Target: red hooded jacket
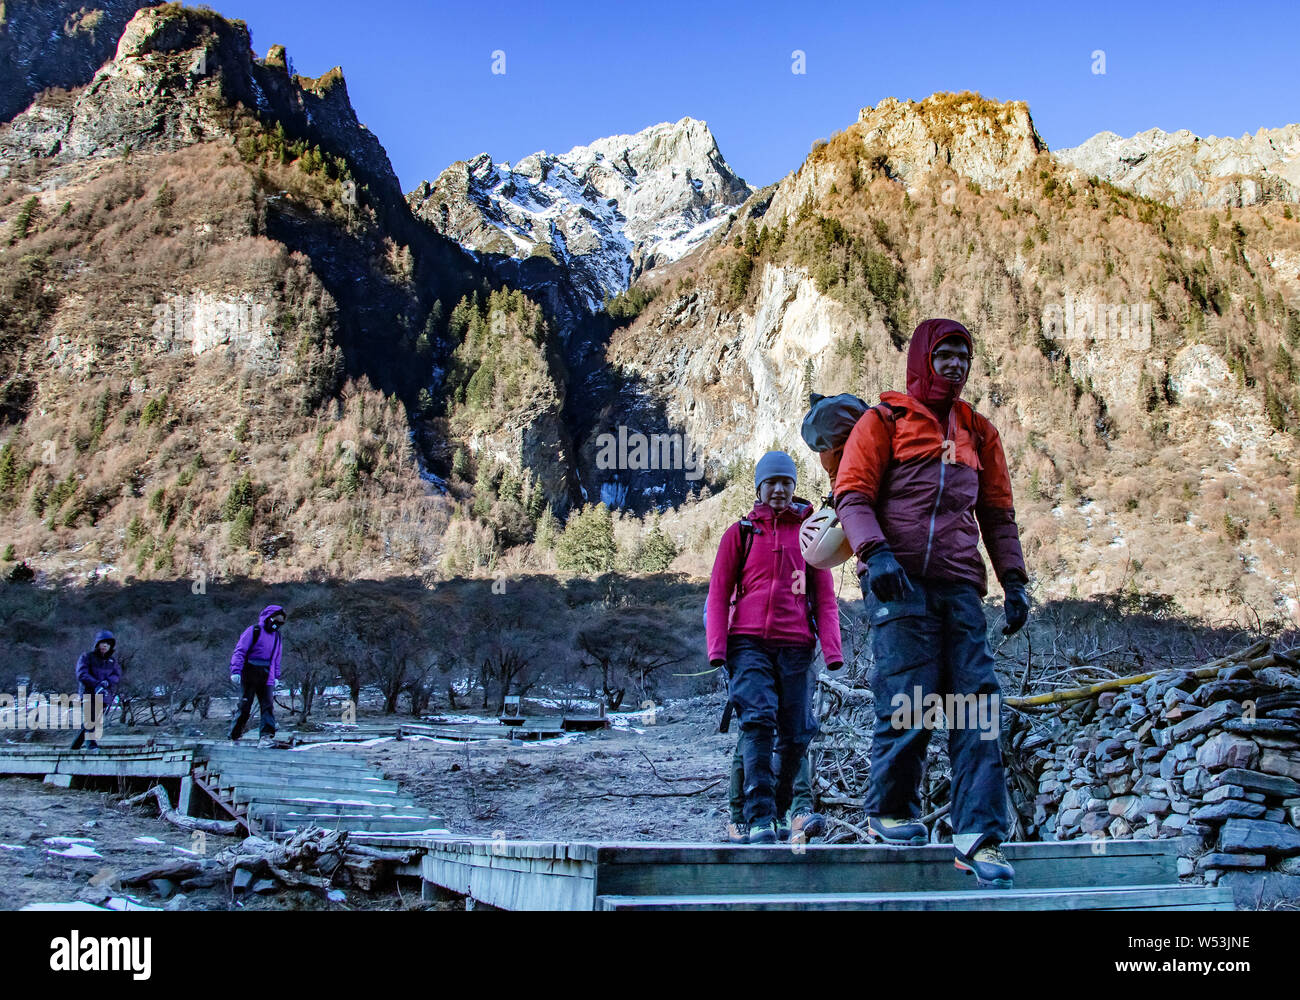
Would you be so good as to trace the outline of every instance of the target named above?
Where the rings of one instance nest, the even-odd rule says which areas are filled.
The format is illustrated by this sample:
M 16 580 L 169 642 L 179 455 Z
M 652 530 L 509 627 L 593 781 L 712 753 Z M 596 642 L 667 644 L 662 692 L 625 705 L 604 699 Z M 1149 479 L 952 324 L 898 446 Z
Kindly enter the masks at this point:
M 894 408 L 893 428 L 876 410 L 870 411 L 853 427 L 835 477 L 834 501 L 841 524 L 858 558 L 858 576 L 866 571 L 865 556 L 882 544 L 887 544 L 909 577 L 971 582 L 977 586 L 982 597 L 987 591 L 986 569 L 977 548 L 981 534 L 998 579 L 1004 588 L 1013 580 L 1028 581 L 1016 523 L 1010 479 L 1000 439 L 994 425 L 959 397 L 964 384 L 951 382 L 934 372 L 932 357 L 939 342 L 954 335 L 964 339 L 974 357 L 974 342 L 965 327 L 951 319 L 930 319 L 917 326 L 909 346 L 906 393 L 883 392 L 880 399 Z
M 767 504 L 757 503 L 748 517 L 756 527 L 741 581 L 742 592 L 729 621 L 730 602 L 735 584 L 741 544 L 739 524 L 731 524 L 721 540 L 711 576 L 706 613 L 706 638 L 710 662 L 725 661 L 728 634 L 752 635 L 779 644 L 810 644 L 819 638 L 826 664 L 842 663 L 839 611 L 832 572 L 809 567 L 802 557 L 799 539 L 800 525 L 814 510 L 806 501 L 796 500 L 778 515 Z M 817 635 L 813 635 L 808 618 L 809 595 L 815 612 Z

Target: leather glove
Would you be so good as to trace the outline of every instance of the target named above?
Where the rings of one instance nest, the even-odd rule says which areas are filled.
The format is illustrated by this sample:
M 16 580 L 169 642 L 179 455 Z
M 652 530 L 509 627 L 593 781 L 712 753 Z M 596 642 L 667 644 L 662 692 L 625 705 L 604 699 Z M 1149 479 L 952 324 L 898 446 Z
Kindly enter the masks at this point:
M 1006 625 L 1002 631 L 1004 635 L 1012 635 L 1019 631 L 1026 623 L 1029 609 L 1029 602 L 1025 586 L 1017 581 L 1004 588 L 1004 612 L 1006 620 Z
M 881 602 L 900 601 L 912 588 L 905 572 L 887 546 L 882 546 L 867 558 L 868 581 L 871 591 Z
M 845 664 L 841 661 L 837 662 L 825 664 L 825 669 L 828 674 L 838 674 L 843 668 Z

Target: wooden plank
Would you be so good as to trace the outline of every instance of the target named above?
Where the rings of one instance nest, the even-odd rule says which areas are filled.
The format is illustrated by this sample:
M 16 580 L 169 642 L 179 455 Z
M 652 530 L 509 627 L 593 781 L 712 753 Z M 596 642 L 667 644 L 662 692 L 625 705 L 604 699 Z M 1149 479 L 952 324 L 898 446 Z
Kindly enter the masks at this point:
M 232 787 L 223 780 L 218 783 L 224 795 L 228 795 L 232 801 L 247 801 L 254 798 L 278 798 L 312 800 L 324 802 L 376 805 L 412 805 L 416 804 L 408 796 L 385 793 L 364 794 L 345 789 L 331 789 L 314 786 L 301 786 L 282 784 L 265 784 L 235 783 Z
M 1151 909 L 1180 909 L 1213 910 L 1232 909 L 1231 894 L 1214 887 L 1157 885 L 1055 890 L 988 890 L 960 893 L 934 892 L 891 893 L 814 893 L 718 895 L 705 894 L 638 896 L 598 896 L 595 905 L 600 910 L 832 910 L 927 911 L 987 909 L 1014 911 Z
M 189 772 L 191 758 L 188 753 L 169 751 L 126 752 L 106 750 L 90 751 L 47 748 L 17 748 L 0 753 L 0 774 L 43 774 L 51 773 L 101 776 L 182 777 Z
M 316 814 L 306 815 L 282 812 L 276 814 L 277 829 L 296 829 L 309 824 L 331 829 L 407 832 L 441 828 L 436 818 L 413 817 L 378 817 L 366 814 L 337 814 L 328 817 Z
M 206 750 L 196 750 L 194 756 L 214 761 L 232 761 L 242 763 L 275 763 L 281 761 L 295 765 L 306 765 L 341 771 L 363 771 L 367 774 L 372 774 L 378 769 L 363 757 L 345 757 L 340 753 L 334 753 L 329 750 L 319 750 L 315 753 L 308 753 L 303 750 L 260 750 L 249 748 L 236 749 L 223 746 Z
M 422 863 L 422 876 L 424 880 L 497 907 L 510 910 L 591 910 L 594 905 L 594 879 L 579 872 L 568 878 L 553 872 L 524 872 L 506 868 L 467 864 L 447 856 L 426 855 Z
M 248 782 L 262 784 L 283 782 L 301 786 L 319 784 L 326 787 L 355 789 L 378 793 L 397 793 L 400 787 L 397 781 L 376 777 L 343 777 L 336 773 L 314 773 L 312 769 L 304 769 L 281 767 L 264 771 L 247 765 L 223 766 L 210 765 L 210 772 L 219 773 L 225 783 Z
M 249 809 L 255 811 L 259 809 L 277 809 L 303 813 L 338 814 L 340 810 L 337 805 L 326 803 L 313 803 L 291 798 L 259 797 L 248 800 Z M 347 812 L 370 813 L 385 815 L 429 817 L 429 813 L 421 807 L 412 805 L 386 805 L 348 807 Z
M 190 813 L 194 785 L 192 775 L 188 774 L 181 779 L 177 804 L 176 809 L 179 814 L 183 816 L 191 815 L 191 811 Z
M 807 845 L 802 854 L 794 854 L 789 845 L 739 846 L 711 843 L 648 842 L 631 842 L 619 844 L 597 844 L 601 864 L 722 863 L 752 863 L 757 859 L 770 864 L 782 863 L 803 864 L 807 858 L 817 858 L 820 863 L 859 864 L 902 858 L 915 862 L 952 859 L 952 845 L 928 845 L 916 847 L 895 847 L 880 845 Z M 1008 842 L 1001 846 L 1010 861 L 1055 858 L 1110 858 L 1141 855 L 1175 858 L 1179 855 L 1177 839 L 1143 840 Z
M 713 845 L 619 845 L 598 848 L 598 889 L 600 895 L 669 895 L 684 891 L 706 894 L 729 893 L 859 893 L 924 890 L 973 891 L 975 878 L 954 868 L 952 846 L 907 847 L 811 845 L 798 852 L 788 845 L 756 847 L 724 847 Z M 1177 884 L 1175 841 L 1107 841 L 1105 853 L 1093 854 L 1091 843 L 1061 842 L 1006 844 L 1004 850 L 1015 869 L 1018 888 L 1045 888 Z

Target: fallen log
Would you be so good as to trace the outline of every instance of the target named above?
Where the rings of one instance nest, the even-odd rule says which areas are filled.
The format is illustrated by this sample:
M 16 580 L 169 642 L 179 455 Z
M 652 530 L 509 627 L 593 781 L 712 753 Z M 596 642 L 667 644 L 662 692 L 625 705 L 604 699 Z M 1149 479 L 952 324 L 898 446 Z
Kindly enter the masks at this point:
M 197 830 L 216 834 L 232 836 L 236 835 L 241 825 L 237 820 L 224 821 L 185 816 L 174 809 L 167 792 L 161 785 L 155 785 L 143 793 L 124 800 L 118 804 L 124 807 L 140 805 L 151 797 L 156 799 L 161 814 L 161 818 L 172 824 L 191 831 Z
M 269 865 L 269 870 L 273 876 L 285 885 L 294 888 L 305 889 L 321 893 L 327 892 L 330 887 L 330 883 L 327 879 L 287 870 L 273 865 Z
M 1250 647 L 1237 653 L 1227 655 L 1190 671 L 1175 669 L 1164 669 L 1126 677 L 1118 678 L 1076 688 L 1064 689 L 1024 698 L 1015 697 L 1003 699 L 1003 704 L 1012 708 L 1020 708 L 1054 704 L 1087 698 L 1097 694 L 1134 685 L 1164 674 L 1188 673 L 1198 679 L 1206 679 L 1216 676 L 1219 669 L 1232 663 L 1241 663 L 1253 669 L 1271 666 L 1275 661 L 1274 655 L 1257 656 L 1260 652 L 1269 649 L 1269 640 L 1261 640 Z
M 128 886 L 145 884 L 157 879 L 166 879 L 177 882 L 201 877 L 208 872 L 217 870 L 217 866 L 212 862 L 204 860 L 189 860 L 182 859 L 158 864 L 122 874 L 118 879 L 121 885 Z
M 837 680 L 828 677 L 823 674 L 818 676 L 817 683 L 833 692 L 849 703 L 863 703 L 873 701 L 874 697 L 870 689 L 866 688 L 853 688 Z
M 346 846 L 346 853 L 379 860 L 407 864 L 411 862 L 412 852 L 406 852 L 386 851 L 365 845 L 351 843 Z

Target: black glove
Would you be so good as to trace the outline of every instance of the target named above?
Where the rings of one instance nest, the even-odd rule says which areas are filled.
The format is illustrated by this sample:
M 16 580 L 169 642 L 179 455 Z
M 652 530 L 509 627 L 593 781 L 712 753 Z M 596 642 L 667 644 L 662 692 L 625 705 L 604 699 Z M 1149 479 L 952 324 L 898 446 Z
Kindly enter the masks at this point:
M 881 546 L 866 559 L 870 589 L 879 600 L 886 602 L 901 600 L 912 588 L 905 572 L 887 546 Z
M 1029 609 L 1029 602 L 1025 587 L 1022 583 L 1013 582 L 1004 587 L 1004 612 L 1006 620 L 1006 625 L 1002 631 L 1004 635 L 1012 635 L 1019 631 L 1026 623 Z

